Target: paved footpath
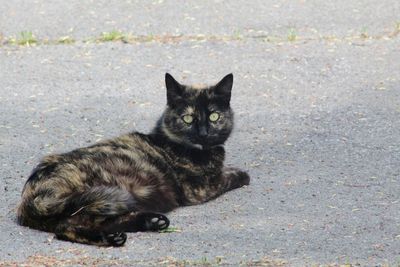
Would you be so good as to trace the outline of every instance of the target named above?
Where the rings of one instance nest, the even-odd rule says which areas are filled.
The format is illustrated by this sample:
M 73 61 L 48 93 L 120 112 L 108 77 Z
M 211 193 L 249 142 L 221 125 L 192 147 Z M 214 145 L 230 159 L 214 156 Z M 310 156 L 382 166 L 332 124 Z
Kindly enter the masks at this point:
M 299 266 L 316 264 L 331 265 L 348 264 L 365 266 L 400 265 L 400 2 L 396 0 L 319 1 L 315 0 L 277 1 L 132 1 L 1 1 L 0 6 L 0 226 L 0 266 L 45 266 L 110 265 L 160 266 L 210 265 Z M 134 130 L 149 131 L 165 106 L 164 74 L 167 70 L 184 83 L 213 83 L 232 71 L 235 77 L 232 105 L 236 113 L 236 129 L 227 144 L 227 163 L 247 169 L 252 177 L 250 186 L 229 193 L 207 204 L 179 209 L 168 214 L 174 227 L 180 230 L 172 233 L 131 233 L 124 248 L 100 248 L 58 241 L 52 235 L 18 226 L 15 221 L 15 211 L 23 185 L 31 170 L 41 157 L 49 153 L 65 151 Z

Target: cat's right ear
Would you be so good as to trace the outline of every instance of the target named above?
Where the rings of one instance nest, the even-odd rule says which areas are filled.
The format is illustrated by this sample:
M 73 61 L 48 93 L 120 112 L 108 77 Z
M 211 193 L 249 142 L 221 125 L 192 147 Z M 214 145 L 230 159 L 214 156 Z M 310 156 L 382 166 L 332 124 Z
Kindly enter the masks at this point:
M 167 103 L 169 106 L 173 106 L 177 101 L 177 100 L 181 99 L 183 91 L 183 86 L 176 81 L 173 77 L 173 76 L 168 73 L 166 73 L 165 76 L 165 80 L 167 92 Z

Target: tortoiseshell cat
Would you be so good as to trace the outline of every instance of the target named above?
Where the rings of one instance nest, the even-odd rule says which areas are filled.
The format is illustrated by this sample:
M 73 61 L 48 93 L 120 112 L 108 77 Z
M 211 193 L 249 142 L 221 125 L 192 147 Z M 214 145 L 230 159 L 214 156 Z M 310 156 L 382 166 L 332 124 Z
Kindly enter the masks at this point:
M 167 92 L 167 107 L 152 132 L 147 135 L 135 132 L 62 154 L 46 156 L 33 171 L 23 189 L 22 200 L 18 209 L 18 224 L 54 233 L 58 239 L 103 246 L 122 246 L 126 240 L 125 232 L 148 231 L 157 231 L 167 228 L 169 224 L 168 218 L 161 214 L 170 211 L 179 206 L 203 203 L 217 197 L 227 191 L 249 184 L 250 179 L 247 173 L 235 168 L 227 168 L 223 166 L 225 153 L 223 145 L 233 129 L 233 113 L 230 107 L 230 103 L 233 75 L 229 74 L 213 87 L 196 88 L 179 84 L 168 72 L 165 77 Z

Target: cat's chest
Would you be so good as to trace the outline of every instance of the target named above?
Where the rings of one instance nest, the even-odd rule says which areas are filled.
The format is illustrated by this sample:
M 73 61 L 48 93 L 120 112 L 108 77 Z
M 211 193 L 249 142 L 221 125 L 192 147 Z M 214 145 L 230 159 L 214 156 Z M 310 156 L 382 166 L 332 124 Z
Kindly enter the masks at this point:
M 186 151 L 182 153 L 177 153 L 173 155 L 173 161 L 174 169 L 179 172 L 187 172 L 200 175 L 206 175 L 204 174 L 214 173 L 221 169 L 223 165 L 224 156 L 223 151 L 217 150 L 211 150 L 207 151 L 199 150 L 195 150 L 193 151 Z

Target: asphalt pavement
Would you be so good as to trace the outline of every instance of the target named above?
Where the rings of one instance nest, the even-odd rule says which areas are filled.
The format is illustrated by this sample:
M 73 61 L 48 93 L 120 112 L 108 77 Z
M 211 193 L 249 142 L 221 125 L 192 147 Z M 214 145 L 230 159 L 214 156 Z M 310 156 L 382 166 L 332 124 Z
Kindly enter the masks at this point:
M 0 1 L 0 203 L 0 266 L 71 266 L 86 265 L 109 266 L 117 265 L 148 266 L 239 266 L 297 266 L 350 264 L 354 266 L 400 266 L 400 2 L 395 0 L 335 1 L 162 1 L 39 1 Z M 170 233 L 131 233 L 123 248 L 101 248 L 59 241 L 50 234 L 17 226 L 15 212 L 23 186 L 31 170 L 43 155 L 66 151 L 134 130 L 149 132 L 166 104 L 164 73 L 169 72 L 182 83 L 214 83 L 232 71 L 234 78 L 232 104 L 236 117 L 235 131 L 226 144 L 227 164 L 247 170 L 252 178 L 249 186 L 228 193 L 206 204 L 178 209 L 168 214 L 174 231 Z M 103 32 L 113 33 L 108 40 Z

